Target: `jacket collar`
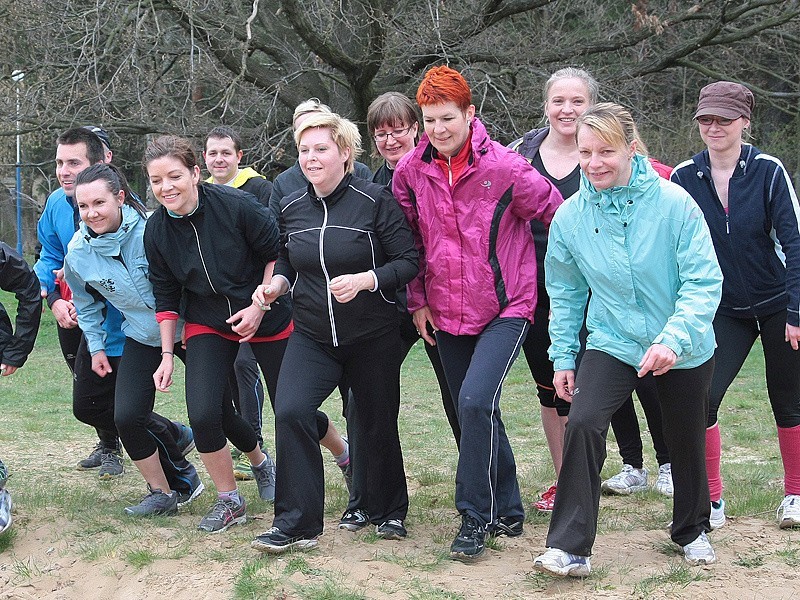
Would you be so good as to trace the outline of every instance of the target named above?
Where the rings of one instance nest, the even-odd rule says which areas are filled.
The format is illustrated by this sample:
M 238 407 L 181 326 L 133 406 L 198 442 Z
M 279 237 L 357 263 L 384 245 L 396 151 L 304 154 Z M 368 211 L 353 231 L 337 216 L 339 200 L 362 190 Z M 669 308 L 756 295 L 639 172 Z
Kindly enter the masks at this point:
M 471 166 L 480 162 L 480 158 L 489 151 L 491 141 L 485 127 L 479 119 L 475 117 L 472 122 L 471 143 L 472 152 L 467 164 L 467 170 Z M 435 149 L 426 133 L 423 134 L 414 151 L 414 156 L 426 163 L 433 164 L 433 161 Z
M 307 188 L 309 196 L 314 204 L 319 205 L 324 200 L 326 204 L 331 205 L 335 204 L 340 199 L 343 197 L 349 187 L 353 176 L 352 173 L 346 173 L 332 193 L 325 197 L 318 197 L 315 192 L 312 184 L 308 183 Z
M 755 157 L 759 152 L 753 145 L 743 143 L 742 145 L 738 162 L 731 177 L 733 178 L 745 175 Z M 698 168 L 698 178 L 707 177 L 711 182 L 711 170 L 710 159 L 708 149 L 705 149 L 691 158 Z
M 639 154 L 635 154 L 632 160 L 632 170 L 631 177 L 627 185 L 614 187 L 604 190 L 598 190 L 591 184 L 583 171 L 581 173 L 581 192 L 587 196 L 588 200 L 603 212 L 628 213 L 633 210 L 637 201 L 648 194 L 653 186 L 657 186 L 659 177 L 650 164 L 647 158 Z
M 91 247 L 91 249 L 104 256 L 119 256 L 121 253 L 121 246 L 127 242 L 135 227 L 142 218 L 136 210 L 126 204 L 121 207 L 122 213 L 122 220 L 120 226 L 117 231 L 99 235 L 96 235 L 85 223 L 81 222 L 80 226 L 80 230 L 84 243 Z

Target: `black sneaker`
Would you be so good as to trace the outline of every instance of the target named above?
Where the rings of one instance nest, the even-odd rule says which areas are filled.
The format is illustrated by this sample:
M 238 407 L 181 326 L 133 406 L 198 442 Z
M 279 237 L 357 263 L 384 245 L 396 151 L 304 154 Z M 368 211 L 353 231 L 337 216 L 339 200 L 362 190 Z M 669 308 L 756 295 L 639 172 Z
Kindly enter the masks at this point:
M 495 537 L 505 535 L 509 537 L 519 537 L 523 532 L 524 518 L 518 517 L 499 517 L 489 535 Z
M 392 540 L 401 540 L 407 537 L 407 531 L 403 524 L 403 521 L 399 519 L 390 519 L 376 526 L 376 534 L 383 539 Z
M 105 451 L 102 442 L 97 443 L 92 451 L 87 458 L 83 459 L 77 463 L 77 470 L 92 470 L 100 467 L 101 463 L 101 457 L 104 451 Z
M 294 549 L 301 550 L 308 550 L 314 548 L 318 543 L 318 537 L 289 536 L 276 527 L 273 527 L 256 537 L 251 543 L 251 547 L 260 551 L 274 554 L 281 553 Z
M 178 421 L 172 421 L 180 433 L 179 437 L 175 440 L 178 448 L 184 457 L 188 455 L 191 451 L 195 449 L 195 443 L 192 428 Z
M 368 513 L 362 509 L 358 508 L 353 510 L 346 510 L 339 523 L 339 529 L 342 529 L 354 532 L 360 530 L 369 525 L 370 521 Z
M 180 479 L 185 479 L 188 483 L 188 487 L 175 490 L 178 496 L 177 507 L 181 508 L 193 502 L 204 490 L 204 485 L 200 479 L 194 467 L 190 463 L 190 469 L 185 469 Z
M 148 484 L 149 492 L 141 501 L 138 505 L 126 507 L 123 512 L 132 516 L 154 516 L 161 515 L 170 516 L 178 513 L 178 493 L 174 491 L 171 495 L 164 494 L 161 489 L 151 489 Z
M 475 518 L 467 514 L 462 514 L 462 524 L 459 532 L 451 546 L 451 558 L 465 562 L 469 562 L 478 558 L 484 553 L 485 547 L 484 541 L 486 532 L 484 526 Z
M 124 471 L 122 459 L 122 454 L 120 450 L 104 448 L 101 457 L 101 462 L 97 477 L 102 480 L 108 480 L 116 478 L 122 475 Z

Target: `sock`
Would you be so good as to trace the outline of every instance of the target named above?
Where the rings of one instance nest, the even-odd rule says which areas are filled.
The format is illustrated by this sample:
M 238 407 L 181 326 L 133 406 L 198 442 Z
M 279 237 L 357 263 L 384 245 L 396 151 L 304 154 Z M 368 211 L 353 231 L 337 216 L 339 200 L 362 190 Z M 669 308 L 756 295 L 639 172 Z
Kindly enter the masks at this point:
M 779 445 L 784 467 L 785 476 L 784 483 L 786 495 L 800 495 L 800 425 L 787 428 L 777 427 Z
M 349 442 L 344 438 L 342 438 L 345 447 L 343 452 L 338 455 L 334 455 L 334 459 L 338 467 L 346 467 L 350 461 L 349 446 Z
M 263 461 L 260 464 L 256 465 L 251 465 L 251 468 L 260 470 L 265 469 L 268 463 L 268 459 L 266 456 Z
M 718 422 L 706 429 L 706 465 L 710 496 L 711 502 L 719 502 L 722 495 L 723 485 L 720 469 L 721 459 L 721 438 Z
M 219 499 L 230 500 L 234 502 L 238 505 L 243 505 L 243 500 L 237 488 L 232 491 L 220 492 L 219 491 L 218 496 Z

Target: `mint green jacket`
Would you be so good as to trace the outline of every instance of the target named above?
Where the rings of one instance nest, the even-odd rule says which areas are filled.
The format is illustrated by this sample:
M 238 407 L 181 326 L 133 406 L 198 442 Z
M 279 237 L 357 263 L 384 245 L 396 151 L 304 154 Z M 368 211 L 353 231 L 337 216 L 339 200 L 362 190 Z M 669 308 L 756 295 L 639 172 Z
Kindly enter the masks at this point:
M 715 343 L 712 321 L 720 301 L 722 275 L 703 213 L 685 190 L 657 175 L 644 156 L 634 155 L 630 182 L 627 186 L 598 191 L 582 173 L 581 189 L 558 209 L 551 224 L 545 264 L 547 290 L 551 300 L 550 345 L 549 354 L 556 371 L 574 369 L 580 345 L 579 336 L 587 301 L 589 305 L 586 320 L 588 330 L 587 349 L 601 350 L 636 369 L 650 345 L 657 343 L 667 346 L 677 354 L 676 368 L 691 368 L 701 365 L 712 357 Z

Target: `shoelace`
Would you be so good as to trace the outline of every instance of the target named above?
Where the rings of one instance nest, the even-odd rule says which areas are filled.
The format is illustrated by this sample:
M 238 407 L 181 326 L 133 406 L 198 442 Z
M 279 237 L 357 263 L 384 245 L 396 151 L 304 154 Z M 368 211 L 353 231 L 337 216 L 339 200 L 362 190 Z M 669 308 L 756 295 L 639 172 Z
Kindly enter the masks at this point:
M 233 510 L 238 507 L 233 502 L 219 498 L 214 505 L 208 516 L 209 519 L 218 520 L 223 521 L 227 513 L 232 514 Z

